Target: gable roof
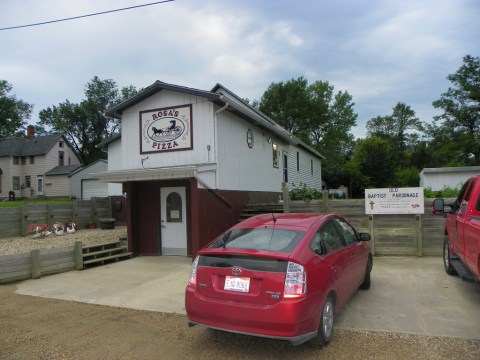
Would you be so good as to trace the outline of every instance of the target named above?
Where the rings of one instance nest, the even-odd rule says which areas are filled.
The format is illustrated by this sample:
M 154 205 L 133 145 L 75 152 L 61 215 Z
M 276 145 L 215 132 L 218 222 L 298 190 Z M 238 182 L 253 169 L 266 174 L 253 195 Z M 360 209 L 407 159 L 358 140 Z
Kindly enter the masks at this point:
M 75 165 L 57 166 L 45 173 L 46 176 L 59 175 L 67 175 L 71 173 L 77 169 L 78 168 L 82 166 L 81 164 L 77 164 Z
M 117 118 L 121 118 L 123 111 L 139 103 L 149 97 L 163 90 L 168 90 L 176 92 L 198 96 L 206 98 L 212 101 L 220 101 L 220 95 L 207 91 L 200 90 L 176 85 L 165 83 L 161 81 L 157 80 L 156 82 L 141 91 L 132 97 L 113 107 L 107 110 L 105 115 Z
M 43 155 L 52 149 L 52 147 L 64 136 L 60 133 L 50 134 L 52 135 L 39 136 L 31 138 L 8 138 L 0 141 L 0 156 L 22 156 Z
M 200 90 L 166 83 L 157 80 L 156 82 L 129 99 L 107 110 L 105 115 L 120 119 L 125 110 L 139 103 L 149 97 L 163 90 L 168 90 L 203 97 L 212 102 L 220 106 L 227 106 L 227 110 L 258 126 L 273 135 L 277 136 L 288 144 L 300 146 L 308 152 L 324 160 L 324 156 L 303 142 L 273 120 L 261 112 L 250 105 L 231 91 L 222 85 L 218 83 L 209 91 Z M 97 147 L 104 147 L 110 143 L 121 138 L 120 134 L 98 144 Z

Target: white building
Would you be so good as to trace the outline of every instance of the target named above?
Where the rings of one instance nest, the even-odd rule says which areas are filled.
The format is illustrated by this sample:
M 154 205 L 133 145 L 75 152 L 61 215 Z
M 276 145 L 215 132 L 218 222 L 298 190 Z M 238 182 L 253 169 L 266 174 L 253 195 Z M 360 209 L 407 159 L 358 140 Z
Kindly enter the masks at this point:
M 127 199 L 128 238 L 130 250 L 138 254 L 161 255 L 193 255 L 214 237 L 238 221 L 242 208 L 249 202 L 278 201 L 284 181 L 297 186 L 301 184 L 321 190 L 321 161 L 323 156 L 302 142 L 272 120 L 249 105 L 236 95 L 218 83 L 210 92 L 169 84 L 157 81 L 130 99 L 109 110 L 106 114 L 121 120 L 122 134 L 104 142 L 100 145 L 108 148 L 108 171 L 94 175 L 102 181 L 123 184 L 123 191 Z
M 456 167 L 434 168 L 424 168 L 420 173 L 420 186 L 426 188 L 431 188 L 432 191 L 438 191 L 444 188 L 460 188 L 466 181 L 469 178 L 480 173 L 480 166 L 471 166 L 467 167 Z

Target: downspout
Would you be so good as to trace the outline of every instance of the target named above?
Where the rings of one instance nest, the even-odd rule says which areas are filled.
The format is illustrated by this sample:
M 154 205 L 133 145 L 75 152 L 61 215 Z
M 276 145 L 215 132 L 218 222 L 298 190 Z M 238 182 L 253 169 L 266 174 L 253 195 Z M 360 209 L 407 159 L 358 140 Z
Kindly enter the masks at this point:
M 214 148 L 215 162 L 217 166 L 216 168 L 215 175 L 215 186 L 218 190 L 218 168 L 219 164 L 218 160 L 218 156 L 217 135 L 218 137 L 217 130 L 217 115 L 222 112 L 226 110 L 229 106 L 229 103 L 225 101 L 225 105 L 216 111 L 215 110 L 214 117 Z M 224 101 L 224 96 L 220 93 L 220 100 Z

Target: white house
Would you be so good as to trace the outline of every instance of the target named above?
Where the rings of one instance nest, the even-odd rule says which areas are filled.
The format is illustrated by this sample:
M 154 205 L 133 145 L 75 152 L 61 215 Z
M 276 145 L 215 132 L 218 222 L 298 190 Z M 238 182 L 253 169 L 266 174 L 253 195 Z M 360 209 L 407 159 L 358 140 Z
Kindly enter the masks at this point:
M 420 186 L 426 188 L 431 188 L 432 191 L 438 191 L 444 188 L 460 188 L 466 180 L 472 176 L 480 173 L 480 166 L 470 166 L 466 167 L 455 167 L 433 168 L 424 168 L 420 173 Z
M 321 161 L 323 156 L 302 142 L 272 120 L 251 106 L 219 83 L 210 91 L 199 90 L 157 81 L 130 99 L 108 110 L 107 115 L 120 119 L 123 133 L 98 145 L 108 149 L 108 171 L 95 174 L 101 181 L 123 184 L 123 192 L 126 197 L 129 249 L 137 254 L 160 255 L 195 255 L 197 251 L 225 229 L 237 222 L 244 206 L 250 202 L 278 201 L 284 182 L 297 185 L 303 184 L 321 190 Z

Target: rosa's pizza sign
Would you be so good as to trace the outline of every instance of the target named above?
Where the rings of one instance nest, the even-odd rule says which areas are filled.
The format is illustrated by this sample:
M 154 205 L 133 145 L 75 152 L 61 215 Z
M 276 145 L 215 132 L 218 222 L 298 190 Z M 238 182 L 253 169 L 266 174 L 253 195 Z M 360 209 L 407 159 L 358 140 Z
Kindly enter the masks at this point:
M 143 154 L 148 153 L 183 150 L 188 150 L 193 148 L 192 133 L 192 109 L 191 105 L 183 105 L 181 106 L 171 107 L 158 109 L 148 110 L 140 112 L 140 132 L 141 136 L 140 143 L 140 152 Z

